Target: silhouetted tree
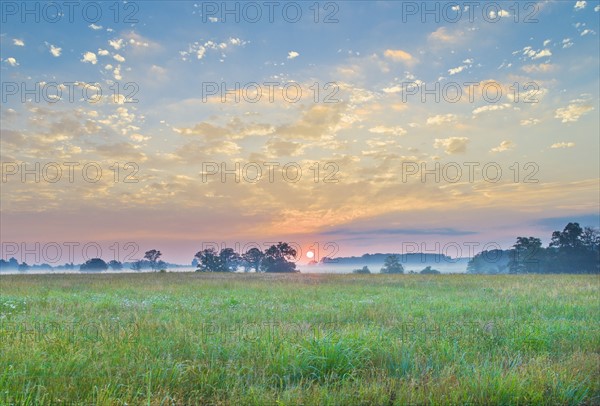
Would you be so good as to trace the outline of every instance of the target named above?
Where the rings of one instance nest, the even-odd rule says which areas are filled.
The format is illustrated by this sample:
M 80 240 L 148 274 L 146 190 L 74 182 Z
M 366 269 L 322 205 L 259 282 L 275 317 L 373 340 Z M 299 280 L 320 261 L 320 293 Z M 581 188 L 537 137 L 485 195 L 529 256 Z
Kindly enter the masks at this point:
M 113 270 L 118 271 L 116 270 L 120 270 L 124 267 L 123 266 L 121 262 L 115 260 L 111 260 L 108 264 L 109 267 Z
M 135 271 L 141 271 L 143 264 L 144 263 L 140 260 L 136 261 L 134 261 L 131 265 L 131 269 Z
M 550 246 L 551 264 L 554 272 L 579 273 L 590 273 L 599 272 L 598 231 L 588 227 L 583 230 L 578 223 L 568 223 L 562 232 L 558 231 L 553 232 Z
M 159 250 L 151 249 L 153 250 L 146 251 L 144 257 L 144 259 L 148 260 L 150 263 L 152 269 L 155 270 L 157 267 L 157 263 L 158 259 L 162 256 L 162 254 Z
M 261 262 L 261 271 L 272 273 L 288 273 L 297 272 L 295 263 L 290 261 L 296 257 L 296 250 L 291 247 L 288 243 L 280 242 L 276 245 L 273 245 L 265 251 L 264 256 Z
M 256 270 L 254 271 L 258 273 L 260 270 L 260 265 L 265 255 L 260 249 L 256 248 L 252 248 L 242 255 L 242 258 L 244 262 L 246 271 L 250 268 Z
M 356 274 L 371 274 L 370 270 L 369 270 L 368 266 L 363 266 L 363 268 L 361 269 L 357 269 L 353 270 L 353 273 Z
M 404 269 L 401 263 L 400 265 L 399 259 L 397 255 L 390 255 L 386 257 L 383 267 L 382 267 L 379 273 L 386 274 L 404 274 Z
M 198 271 L 211 272 L 235 272 L 240 264 L 241 262 L 241 257 L 231 248 L 224 248 L 218 253 L 213 248 L 209 248 L 199 252 L 195 256 L 198 260 Z
M 239 254 L 235 252 L 232 248 L 225 248 L 220 251 L 219 255 L 221 262 L 223 268 L 225 272 L 235 272 L 240 265 L 242 261 L 242 259 Z
M 103 271 L 108 269 L 108 264 L 107 266 L 106 262 L 99 258 L 92 258 L 80 266 L 80 270 L 83 271 Z
M 431 268 L 431 266 L 426 266 L 422 271 L 421 269 L 420 274 L 440 274 L 441 272 L 437 270 Z
M 467 267 L 467 273 L 500 274 L 508 273 L 508 266 L 510 254 L 510 251 L 497 249 L 493 250 L 486 250 L 479 253 L 469 260 Z
M 521 273 L 541 273 L 541 262 L 543 258 L 543 252 L 541 240 L 539 238 L 529 237 L 517 237 L 517 241 L 513 246 L 508 264 L 509 272 L 514 274 Z

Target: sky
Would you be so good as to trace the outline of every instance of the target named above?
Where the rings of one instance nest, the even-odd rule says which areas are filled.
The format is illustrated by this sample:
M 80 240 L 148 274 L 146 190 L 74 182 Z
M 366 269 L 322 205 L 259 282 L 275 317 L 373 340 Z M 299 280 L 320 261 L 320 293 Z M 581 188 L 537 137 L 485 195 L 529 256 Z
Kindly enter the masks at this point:
M 178 1 L 73 3 L 57 2 L 3 2 L 0 35 L 0 69 L 2 88 L 0 151 L 2 174 L 0 206 L 2 258 L 14 256 L 21 262 L 70 262 L 69 245 L 77 263 L 100 247 L 104 259 L 133 260 L 152 248 L 161 250 L 165 261 L 189 264 L 195 253 L 212 244 L 239 247 L 285 241 L 294 243 L 303 259 L 309 250 L 317 257 L 360 255 L 367 253 L 419 250 L 466 257 L 485 248 L 509 248 L 518 236 L 538 236 L 547 244 L 551 233 L 572 221 L 598 227 L 600 203 L 599 128 L 599 41 L 600 1 L 462 2 L 351 1 L 329 2 L 210 2 Z

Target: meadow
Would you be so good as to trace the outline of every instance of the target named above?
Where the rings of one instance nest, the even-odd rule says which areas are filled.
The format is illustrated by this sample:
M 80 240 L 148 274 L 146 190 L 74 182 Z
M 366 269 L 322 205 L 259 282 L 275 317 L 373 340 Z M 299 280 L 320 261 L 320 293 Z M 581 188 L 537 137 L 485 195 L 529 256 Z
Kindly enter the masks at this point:
M 195 404 L 304 405 L 512 404 L 600 405 L 600 281 L 597 276 L 571 275 L 383 275 L 142 273 L 136 274 L 0 275 L 0 405 L 35 405 L 64 404 L 107 405 L 190 405 Z

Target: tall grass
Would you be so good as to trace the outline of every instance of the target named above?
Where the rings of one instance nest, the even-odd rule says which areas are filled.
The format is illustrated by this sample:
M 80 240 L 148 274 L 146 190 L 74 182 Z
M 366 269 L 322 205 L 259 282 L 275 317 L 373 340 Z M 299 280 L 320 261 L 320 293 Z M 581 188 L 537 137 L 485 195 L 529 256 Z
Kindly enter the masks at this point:
M 600 287 L 598 277 L 573 275 L 498 276 L 454 275 L 232 275 L 166 273 L 162 274 L 59 275 L 17 275 L 0 277 L 0 404 L 186 405 L 191 404 L 399 404 L 600 404 Z

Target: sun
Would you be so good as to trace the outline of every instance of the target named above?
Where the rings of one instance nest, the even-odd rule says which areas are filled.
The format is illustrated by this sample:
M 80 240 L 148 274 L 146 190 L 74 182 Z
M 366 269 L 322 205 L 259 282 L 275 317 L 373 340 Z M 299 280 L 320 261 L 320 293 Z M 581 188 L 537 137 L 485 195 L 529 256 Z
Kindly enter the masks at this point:
M 312 259 L 314 256 L 314 252 L 312 251 L 308 251 L 306 254 L 306 256 L 310 259 Z

